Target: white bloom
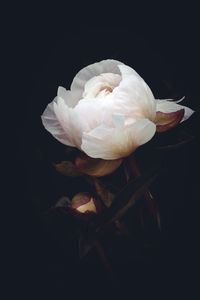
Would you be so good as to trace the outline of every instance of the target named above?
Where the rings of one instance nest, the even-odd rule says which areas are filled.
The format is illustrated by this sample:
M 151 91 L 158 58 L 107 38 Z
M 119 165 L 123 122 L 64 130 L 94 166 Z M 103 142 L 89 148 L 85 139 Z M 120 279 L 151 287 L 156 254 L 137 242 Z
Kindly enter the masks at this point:
M 75 77 L 72 82 L 70 90 L 59 86 L 57 96 L 46 108 L 42 116 L 42 121 L 45 128 L 58 140 L 64 144 L 78 148 L 92 158 L 99 158 L 107 160 L 113 160 L 125 157 L 131 154 L 136 148 L 150 140 L 154 135 L 156 131 L 156 126 L 161 131 L 165 131 L 178 123 L 182 120 L 189 118 L 193 111 L 190 109 L 168 100 L 156 100 L 147 84 L 133 69 L 119 61 L 109 59 L 96 63 L 90 65 L 82 69 Z

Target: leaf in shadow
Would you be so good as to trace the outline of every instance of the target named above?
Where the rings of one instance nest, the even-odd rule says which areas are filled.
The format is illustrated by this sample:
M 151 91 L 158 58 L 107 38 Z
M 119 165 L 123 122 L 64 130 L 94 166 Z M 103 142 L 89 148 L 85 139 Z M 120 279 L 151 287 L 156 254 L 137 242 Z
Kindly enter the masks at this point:
M 110 207 L 115 196 L 112 192 L 109 191 L 109 189 L 107 189 L 104 183 L 96 178 L 94 178 L 94 182 L 97 193 L 99 195 L 106 207 Z
M 81 235 L 80 234 L 78 241 L 79 255 L 80 259 L 83 259 L 93 248 L 94 247 L 96 238 L 94 234 L 90 233 L 86 233 Z
M 63 162 L 56 164 L 57 163 L 53 163 L 53 165 L 59 173 L 60 173 L 66 176 L 73 177 L 78 177 L 83 175 L 75 165 L 70 161 L 61 161 Z
M 116 220 L 121 218 L 126 212 L 129 208 L 135 204 L 137 200 L 141 198 L 147 189 L 154 181 L 157 177 L 162 170 L 163 172 L 163 164 L 159 164 L 154 166 L 143 175 L 136 179 L 129 182 L 118 194 L 113 201 L 112 205 L 106 210 L 104 212 L 99 220 L 97 220 L 96 229 L 96 231 L 99 231 L 112 222 Z
M 82 153 L 81 155 L 77 156 L 75 160 L 75 164 L 77 167 L 81 172 L 90 176 L 101 177 L 109 175 L 116 171 L 122 163 L 123 159 L 112 160 L 108 160 L 98 159 L 92 158 Z
M 177 130 L 173 132 L 171 133 L 173 134 L 168 135 L 166 139 L 165 143 L 163 143 L 163 139 L 160 140 L 154 148 L 157 150 L 170 150 L 177 149 L 190 142 L 194 140 L 195 137 L 189 134 L 182 130 Z
M 61 196 L 63 197 L 59 198 L 59 200 L 55 203 L 54 207 L 57 208 L 55 207 L 68 208 L 70 205 L 71 207 L 71 202 L 69 198 L 65 196 Z

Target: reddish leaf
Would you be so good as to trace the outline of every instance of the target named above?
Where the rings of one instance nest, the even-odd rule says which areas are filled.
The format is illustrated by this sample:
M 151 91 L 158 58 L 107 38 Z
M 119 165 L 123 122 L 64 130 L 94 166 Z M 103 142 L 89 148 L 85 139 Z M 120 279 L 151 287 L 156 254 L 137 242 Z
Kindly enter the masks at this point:
M 182 119 L 184 115 L 184 109 L 180 109 L 180 110 L 174 112 L 166 113 L 159 111 L 156 112 L 156 117 L 155 121 L 156 127 L 157 132 L 163 132 L 168 130 L 174 127 L 178 124 L 179 124 Z

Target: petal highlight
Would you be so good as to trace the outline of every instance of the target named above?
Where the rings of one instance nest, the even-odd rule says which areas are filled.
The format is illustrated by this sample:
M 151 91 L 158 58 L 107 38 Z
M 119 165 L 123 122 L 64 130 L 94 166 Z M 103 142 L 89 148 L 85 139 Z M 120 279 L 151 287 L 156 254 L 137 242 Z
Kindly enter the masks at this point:
M 82 150 L 89 156 L 95 158 L 101 158 L 107 160 L 112 160 L 121 158 L 125 157 L 129 155 L 137 149 L 140 145 L 144 144 L 150 140 L 155 133 L 156 129 L 156 125 L 147 119 L 142 119 L 137 121 L 128 128 L 111 128 L 107 126 L 100 126 L 88 133 L 83 133 L 82 145 L 81 146 Z
M 118 87 L 113 90 L 114 103 L 117 108 L 118 105 L 118 110 L 129 118 L 133 118 L 137 120 L 138 119 L 147 118 L 152 121 L 155 119 L 156 113 L 156 102 L 152 93 L 150 89 L 143 79 L 138 75 L 136 71 L 129 67 L 125 65 L 118 65 L 121 72 L 122 79 Z

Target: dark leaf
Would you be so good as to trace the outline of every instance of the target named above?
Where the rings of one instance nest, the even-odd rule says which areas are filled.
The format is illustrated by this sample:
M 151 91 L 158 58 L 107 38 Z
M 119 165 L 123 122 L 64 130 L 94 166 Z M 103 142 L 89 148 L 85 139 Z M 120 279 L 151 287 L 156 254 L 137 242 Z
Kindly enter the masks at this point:
M 120 191 L 113 201 L 112 205 L 106 210 L 104 212 L 101 216 L 101 219 L 98 220 L 97 229 L 97 231 L 101 230 L 102 228 L 113 221 L 114 221 L 122 217 L 131 206 L 135 204 L 135 203 L 145 192 L 157 177 L 160 172 L 163 171 L 163 165 L 156 165 L 149 170 L 143 175 L 136 179 L 129 182 L 122 191 Z
M 85 233 L 85 234 L 80 235 L 78 242 L 79 252 L 79 256 L 81 260 L 84 257 L 91 251 L 95 244 L 96 239 L 94 235 L 94 234 Z
M 73 177 L 78 177 L 83 175 L 72 162 L 68 161 L 61 161 L 63 162 L 56 164 L 57 163 L 53 163 L 53 164 L 57 171 L 66 176 Z
M 105 184 L 96 178 L 94 178 L 94 182 L 97 193 L 100 197 L 105 205 L 108 207 L 110 207 L 115 196 L 115 195 L 108 190 L 105 186 Z
M 62 197 L 58 200 L 54 206 L 55 207 L 59 207 L 68 208 L 71 204 L 71 202 L 69 198 L 65 196 Z
M 118 169 L 121 164 L 123 160 L 122 159 L 112 160 L 95 159 L 88 156 L 84 154 L 82 154 L 78 156 L 75 161 L 75 164 L 77 167 L 81 172 L 90 176 L 100 177 L 109 175 L 113 173 L 114 171 Z
M 182 130 L 178 130 L 167 137 L 167 144 L 159 145 L 155 146 L 155 149 L 158 150 L 168 150 L 177 149 L 190 142 L 193 140 L 194 140 L 195 137 L 187 133 Z

